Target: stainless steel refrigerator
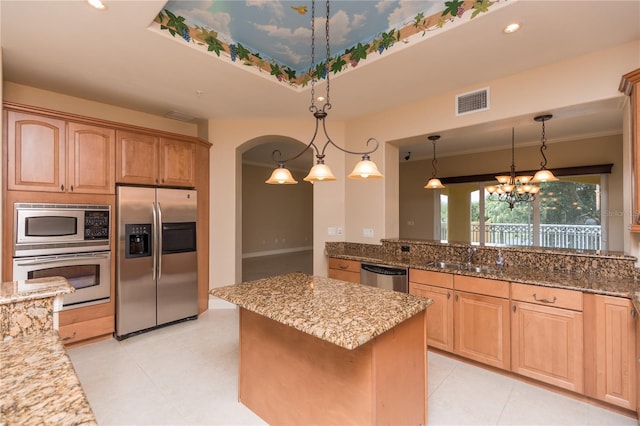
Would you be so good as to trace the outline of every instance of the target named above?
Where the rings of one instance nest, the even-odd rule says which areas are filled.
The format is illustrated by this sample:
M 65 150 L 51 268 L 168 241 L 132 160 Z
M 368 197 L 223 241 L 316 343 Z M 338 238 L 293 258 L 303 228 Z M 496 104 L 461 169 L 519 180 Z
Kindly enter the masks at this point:
M 187 319 L 197 319 L 197 253 L 196 249 L 197 227 L 197 192 L 193 190 L 118 186 L 117 191 L 117 210 L 116 217 L 118 224 L 116 275 L 116 338 L 122 339 L 156 327 Z

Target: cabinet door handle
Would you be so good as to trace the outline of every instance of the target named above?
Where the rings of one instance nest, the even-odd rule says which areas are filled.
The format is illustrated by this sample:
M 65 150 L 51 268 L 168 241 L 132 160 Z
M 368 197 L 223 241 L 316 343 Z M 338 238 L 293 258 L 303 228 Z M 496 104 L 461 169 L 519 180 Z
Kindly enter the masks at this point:
M 515 314 L 517 308 L 515 304 L 512 306 L 512 310 Z
M 634 309 L 632 309 L 631 312 L 631 317 L 635 319 L 637 316 L 637 311 Z
M 449 300 L 451 296 L 450 292 L 447 292 L 447 299 Z
M 536 294 L 534 292 L 533 296 L 534 300 L 539 302 L 552 304 L 553 302 L 554 304 L 557 299 L 554 295 L 553 300 L 551 300 L 544 298 L 537 298 Z
M 343 269 L 348 269 L 348 265 L 346 264 L 342 264 L 338 265 L 339 268 L 345 270 Z
M 459 300 L 459 296 L 457 294 L 454 296 L 454 300 L 457 301 Z
M 61 185 L 60 188 L 61 191 L 64 191 L 64 185 Z
M 68 336 L 62 339 L 63 341 L 67 341 L 72 339 L 76 337 L 76 333 L 75 330 L 71 336 Z
M 72 186 L 71 184 L 70 189 L 73 193 L 74 189 L 73 184 Z

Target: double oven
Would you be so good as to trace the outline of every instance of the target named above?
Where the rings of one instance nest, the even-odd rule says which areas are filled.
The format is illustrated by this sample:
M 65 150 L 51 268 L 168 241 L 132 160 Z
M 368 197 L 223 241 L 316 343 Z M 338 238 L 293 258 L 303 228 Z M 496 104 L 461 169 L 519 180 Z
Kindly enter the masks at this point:
M 110 235 L 111 205 L 48 204 L 14 203 L 13 280 L 22 280 L 58 276 L 65 277 L 76 291 L 64 296 L 63 310 L 109 302 L 111 295 L 111 266 Z

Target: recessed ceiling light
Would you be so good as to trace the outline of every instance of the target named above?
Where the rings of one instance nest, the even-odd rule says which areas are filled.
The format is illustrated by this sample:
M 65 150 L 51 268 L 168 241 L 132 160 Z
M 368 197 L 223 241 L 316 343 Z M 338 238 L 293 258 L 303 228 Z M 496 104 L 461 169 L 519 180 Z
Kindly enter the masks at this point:
M 100 0 L 87 0 L 87 3 L 93 7 L 94 8 L 100 10 L 104 10 L 106 9 L 106 5 Z
M 504 33 L 509 34 L 513 33 L 517 31 L 521 28 L 521 25 L 518 23 L 512 23 L 508 25 L 503 29 L 503 31 Z

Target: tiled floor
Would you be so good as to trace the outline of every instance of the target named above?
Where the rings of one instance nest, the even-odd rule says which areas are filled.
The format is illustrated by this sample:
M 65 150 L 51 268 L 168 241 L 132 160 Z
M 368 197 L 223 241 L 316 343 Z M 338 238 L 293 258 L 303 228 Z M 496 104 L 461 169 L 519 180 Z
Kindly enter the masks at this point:
M 160 329 L 122 341 L 110 340 L 72 349 L 70 355 L 99 423 L 103 425 L 181 425 L 185 424 L 212 425 L 256 425 L 265 423 L 243 405 L 237 402 L 238 313 L 236 309 L 211 309 L 195 320 Z M 429 353 L 428 412 L 430 425 L 637 425 L 633 419 L 526 384 L 510 378 L 433 353 Z

